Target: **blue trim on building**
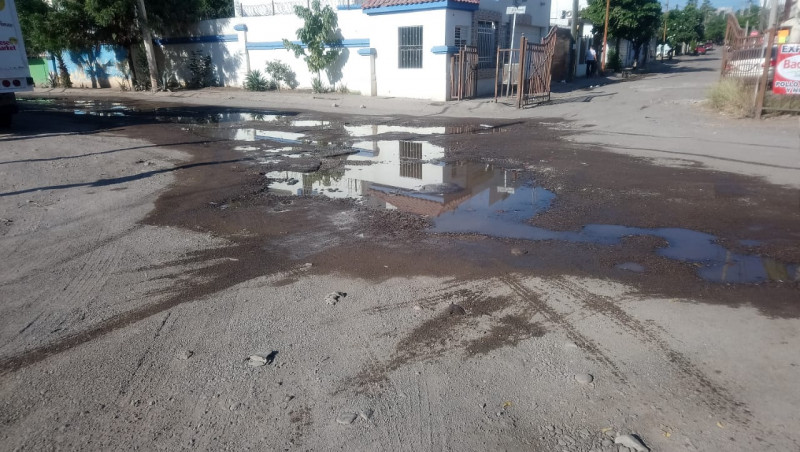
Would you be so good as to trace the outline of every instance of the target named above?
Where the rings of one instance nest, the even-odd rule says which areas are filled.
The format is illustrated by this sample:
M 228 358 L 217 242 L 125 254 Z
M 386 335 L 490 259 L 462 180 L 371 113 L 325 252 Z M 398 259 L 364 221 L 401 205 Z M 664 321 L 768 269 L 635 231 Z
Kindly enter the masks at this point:
M 283 41 L 272 41 L 270 42 L 248 42 L 246 45 L 247 50 L 272 50 L 285 49 Z M 343 39 L 340 48 L 368 48 L 370 45 L 370 40 L 368 39 Z M 290 41 L 291 43 L 305 47 L 300 41 Z
M 365 56 L 376 55 L 376 49 L 372 48 L 362 48 L 357 51 L 358 55 Z
M 442 0 L 434 2 L 408 5 L 401 5 L 363 9 L 364 14 L 371 15 L 391 14 L 421 11 L 447 9 L 469 11 L 475 11 L 479 9 L 479 4 L 474 4 L 454 1 L 452 0 Z
M 244 31 L 244 32 L 248 31 L 247 25 L 245 24 L 238 24 L 234 26 L 234 30 L 237 31 Z
M 434 54 L 454 54 L 459 52 L 459 48 L 456 46 L 435 46 L 431 48 L 431 52 Z
M 167 45 L 192 44 L 201 43 L 235 42 L 238 42 L 238 35 L 233 34 L 231 35 L 221 35 L 199 36 L 153 39 L 154 43 L 160 46 Z
M 360 4 L 353 4 L 349 5 L 339 5 L 337 6 L 337 10 L 357 10 L 361 9 L 362 5 Z

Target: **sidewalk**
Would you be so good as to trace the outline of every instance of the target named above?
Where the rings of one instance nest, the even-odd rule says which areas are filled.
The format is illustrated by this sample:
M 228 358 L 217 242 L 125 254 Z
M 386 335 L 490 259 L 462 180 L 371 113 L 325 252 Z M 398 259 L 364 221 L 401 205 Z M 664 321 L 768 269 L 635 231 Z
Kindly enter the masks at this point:
M 208 88 L 197 90 L 183 90 L 172 92 L 121 91 L 113 88 L 101 89 L 79 88 L 36 88 L 33 93 L 23 93 L 20 98 L 86 97 L 100 99 L 127 99 L 141 101 L 173 102 L 183 104 L 225 106 L 233 108 L 249 108 L 363 115 L 367 116 L 384 115 L 438 116 L 454 118 L 490 118 L 513 119 L 536 117 L 541 111 L 534 114 L 532 110 L 541 110 L 553 105 L 574 101 L 583 102 L 587 91 L 599 87 L 640 78 L 643 71 L 625 80 L 618 74 L 611 74 L 589 78 L 581 77 L 569 82 L 552 81 L 551 86 L 551 102 L 530 105 L 523 109 L 515 108 L 516 99 L 499 98 L 496 103 L 494 97 L 484 97 L 459 101 L 435 101 L 420 99 L 363 96 L 358 94 L 326 93 L 315 93 L 296 91 L 251 92 L 238 88 Z

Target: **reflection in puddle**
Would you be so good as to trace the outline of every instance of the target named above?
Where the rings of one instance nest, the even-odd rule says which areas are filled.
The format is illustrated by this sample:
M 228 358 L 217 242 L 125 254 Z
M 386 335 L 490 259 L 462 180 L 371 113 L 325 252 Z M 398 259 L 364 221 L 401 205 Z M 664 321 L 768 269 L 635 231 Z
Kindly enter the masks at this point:
M 318 194 L 333 198 L 351 198 L 373 207 L 401 210 L 432 218 L 432 232 L 478 234 L 503 238 L 537 241 L 544 240 L 611 245 L 620 244 L 626 237 L 649 236 L 662 238 L 667 244 L 656 251 L 661 257 L 697 265 L 697 274 L 705 280 L 715 282 L 754 283 L 765 281 L 800 281 L 800 265 L 783 263 L 758 256 L 734 253 L 718 244 L 715 236 L 682 228 L 640 228 L 615 225 L 588 225 L 577 231 L 555 231 L 529 225 L 528 220 L 549 208 L 556 195 L 546 189 L 522 183 L 517 172 L 497 169 L 490 165 L 471 163 L 442 163 L 444 149 L 426 142 L 410 141 L 375 141 L 356 143 L 353 147 L 360 152 L 348 157 L 341 168 L 317 173 L 281 172 L 269 173 L 271 192 L 298 195 Z M 639 263 L 622 263 L 618 268 L 635 272 L 646 271 Z
M 394 133 L 405 133 L 419 135 L 425 135 L 444 134 L 446 129 L 443 127 L 414 127 L 404 126 L 382 125 L 360 125 L 356 126 L 350 125 L 345 125 L 344 128 L 348 135 L 355 137 L 364 137 L 383 134 Z

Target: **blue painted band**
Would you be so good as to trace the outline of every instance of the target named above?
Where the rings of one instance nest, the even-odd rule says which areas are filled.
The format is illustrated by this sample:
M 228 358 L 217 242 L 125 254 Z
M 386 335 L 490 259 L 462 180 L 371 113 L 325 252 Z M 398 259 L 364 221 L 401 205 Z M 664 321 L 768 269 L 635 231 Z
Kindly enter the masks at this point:
M 435 46 L 431 48 L 431 52 L 434 54 L 453 54 L 458 53 L 459 49 L 457 46 Z
M 358 55 L 365 56 L 376 55 L 376 49 L 372 48 L 362 48 L 357 51 Z
M 339 5 L 337 6 L 337 10 L 357 10 L 361 9 L 361 4 L 355 5 L 357 4 L 352 4 L 350 5 Z
M 222 35 L 200 36 L 195 36 L 171 38 L 154 39 L 154 43 L 160 46 L 167 45 L 189 44 L 202 43 L 234 42 L 238 42 L 238 36 L 234 34 L 235 35 Z
M 247 25 L 245 24 L 238 24 L 234 26 L 234 30 L 237 31 L 244 31 L 244 32 L 248 31 Z
M 466 3 L 450 0 L 440 0 L 435 2 L 416 4 L 390 6 L 364 9 L 363 12 L 368 15 L 373 15 L 390 14 L 443 9 L 470 11 L 475 11 L 479 9 L 479 4 Z
M 272 41 L 270 42 L 248 42 L 246 46 L 247 50 L 272 50 L 285 49 L 283 41 Z M 369 38 L 365 39 L 348 39 L 342 40 L 341 45 L 335 47 L 344 48 L 360 48 L 369 47 L 370 43 Z M 290 41 L 291 43 L 305 47 L 300 41 Z

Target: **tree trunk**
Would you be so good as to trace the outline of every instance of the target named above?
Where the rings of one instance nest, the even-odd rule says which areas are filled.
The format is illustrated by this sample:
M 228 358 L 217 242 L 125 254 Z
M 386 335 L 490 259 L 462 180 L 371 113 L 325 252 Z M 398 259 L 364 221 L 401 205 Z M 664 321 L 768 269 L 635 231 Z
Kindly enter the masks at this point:
M 127 45 L 128 57 L 127 59 L 131 76 L 131 89 L 134 90 L 138 80 L 138 75 L 136 71 L 135 65 L 135 61 L 133 53 L 134 51 L 134 44 Z
M 152 34 L 148 23 L 144 0 L 137 0 L 138 16 L 138 22 L 144 43 L 145 51 L 148 63 L 151 85 L 151 91 L 156 92 L 158 88 L 158 71 L 153 44 Z

